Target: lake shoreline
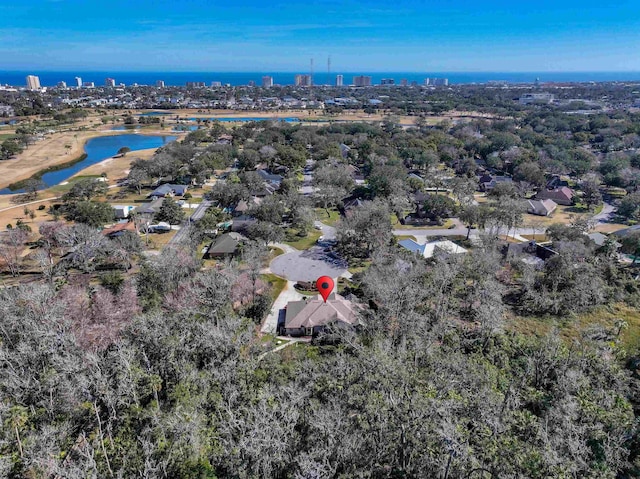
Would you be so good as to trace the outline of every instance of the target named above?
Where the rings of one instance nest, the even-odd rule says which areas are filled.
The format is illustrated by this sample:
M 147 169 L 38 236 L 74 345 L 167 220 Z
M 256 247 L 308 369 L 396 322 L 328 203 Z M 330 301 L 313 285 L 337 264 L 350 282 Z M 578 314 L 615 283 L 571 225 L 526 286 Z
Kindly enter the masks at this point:
M 127 131 L 110 131 L 108 125 L 97 129 L 94 125 L 91 130 L 68 130 L 47 135 L 45 139 L 28 146 L 25 150 L 11 159 L 0 161 L 0 189 L 6 188 L 12 184 L 32 178 L 36 174 L 51 167 L 70 162 L 70 158 L 77 158 L 85 152 L 84 148 L 87 142 L 93 138 L 126 134 L 132 133 Z M 175 132 L 166 131 L 159 128 L 136 130 L 136 135 L 153 135 L 175 136 Z M 88 125 L 78 125 L 79 128 Z
M 99 131 L 83 140 L 82 145 L 83 153 L 72 160 L 52 162 L 44 168 L 33 171 L 30 175 L 14 181 L 0 190 L 0 195 L 5 196 L 23 193 L 15 190 L 21 189 L 29 179 L 41 179 L 46 185 L 45 189 L 55 186 L 97 163 L 101 162 L 114 156 L 120 147 L 127 146 L 131 148 L 131 152 L 153 148 L 158 148 L 169 142 L 177 139 L 177 135 L 164 132 L 148 131 L 143 133 L 115 132 L 109 132 L 103 134 Z M 74 171 L 69 171 L 68 177 L 63 175 L 53 178 L 47 178 L 47 175 L 69 169 L 73 169 L 76 164 L 88 161 L 89 163 Z M 114 139 L 116 144 L 112 145 L 107 143 L 109 138 Z M 98 142 L 91 145 L 91 141 Z M 97 152 L 91 150 L 98 148 Z M 148 137 L 149 142 L 145 142 Z

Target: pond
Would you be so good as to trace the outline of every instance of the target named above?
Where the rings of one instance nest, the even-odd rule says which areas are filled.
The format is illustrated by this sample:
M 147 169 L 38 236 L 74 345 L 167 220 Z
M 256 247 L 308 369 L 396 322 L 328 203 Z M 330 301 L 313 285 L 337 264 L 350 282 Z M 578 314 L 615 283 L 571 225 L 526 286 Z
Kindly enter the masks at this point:
M 296 117 L 204 117 L 200 118 L 196 117 L 192 117 L 187 119 L 191 121 L 196 121 L 200 120 L 203 121 L 208 120 L 211 122 L 217 121 L 222 122 L 250 122 L 254 121 L 256 122 L 273 120 L 271 121 L 292 122 L 298 122 L 301 120 Z
M 77 173 L 86 168 L 115 155 L 120 148 L 127 146 L 133 151 L 154 148 L 158 148 L 176 139 L 176 136 L 154 135 L 123 134 L 118 135 L 98 137 L 90 139 L 86 142 L 84 149 L 87 156 L 83 160 L 55 171 L 51 171 L 43 174 L 40 179 L 44 184 L 45 188 L 56 185 L 67 180 Z M 0 194 L 24 193 L 24 189 L 19 188 L 13 189 L 5 188 L 0 190 Z

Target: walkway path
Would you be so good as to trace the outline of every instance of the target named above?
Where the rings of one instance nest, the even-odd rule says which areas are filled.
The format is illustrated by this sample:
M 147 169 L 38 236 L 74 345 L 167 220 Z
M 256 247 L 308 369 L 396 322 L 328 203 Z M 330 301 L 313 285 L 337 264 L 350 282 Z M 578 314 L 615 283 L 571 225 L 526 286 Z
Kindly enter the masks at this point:
M 291 345 L 302 342 L 307 343 L 311 341 L 307 338 L 301 338 L 281 337 L 277 337 L 285 342 L 271 350 L 261 354 L 258 358 L 258 360 L 261 360 L 269 354 L 277 352 Z
M 9 207 L 1 208 L 0 211 L 1 212 L 9 210 L 16 208 L 22 208 L 26 206 L 43 202 L 55 200 L 60 198 L 62 197 L 56 196 L 58 197 L 53 197 L 42 199 L 32 201 L 24 203 L 17 204 Z

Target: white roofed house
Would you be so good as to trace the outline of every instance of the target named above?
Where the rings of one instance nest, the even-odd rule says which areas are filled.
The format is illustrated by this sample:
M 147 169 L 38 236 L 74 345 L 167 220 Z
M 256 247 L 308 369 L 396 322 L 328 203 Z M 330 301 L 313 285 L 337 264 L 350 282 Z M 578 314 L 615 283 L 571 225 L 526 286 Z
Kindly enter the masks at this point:
M 556 210 L 558 205 L 551 199 L 537 200 L 527 200 L 527 212 L 535 215 L 542 216 L 549 216 Z
M 446 256 L 450 255 L 465 254 L 469 251 L 449 240 L 435 241 L 425 244 L 421 244 L 409 239 L 398 241 L 398 245 L 425 258 L 430 258 L 438 255 L 442 255 Z
M 116 220 L 117 219 L 123 219 L 128 218 L 130 214 L 134 209 L 136 207 L 129 205 L 113 205 L 114 212 Z

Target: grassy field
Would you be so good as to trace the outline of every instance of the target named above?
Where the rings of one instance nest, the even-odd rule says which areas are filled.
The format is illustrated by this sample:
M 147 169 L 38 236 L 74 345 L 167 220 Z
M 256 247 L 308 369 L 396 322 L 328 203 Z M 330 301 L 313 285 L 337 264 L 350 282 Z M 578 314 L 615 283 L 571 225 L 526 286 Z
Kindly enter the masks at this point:
M 350 264 L 348 270 L 350 273 L 355 274 L 365 271 L 372 263 L 372 261 L 370 260 L 362 260 L 358 261 L 355 261 Z
M 616 320 L 623 320 L 628 326 L 622 330 L 621 342 L 627 351 L 640 349 L 640 312 L 636 309 L 621 303 L 617 303 L 612 305 L 599 307 L 589 312 L 572 317 L 568 317 L 561 321 L 556 318 L 540 317 L 529 317 L 515 316 L 509 319 L 507 328 L 528 335 L 543 336 L 552 330 L 554 326 L 558 328 L 561 337 L 568 342 L 578 338 L 586 330 L 593 325 L 601 325 L 608 329 L 614 327 Z
M 532 235 L 534 234 L 528 234 L 530 235 L 523 234 L 521 236 L 529 240 L 533 240 L 537 242 L 543 242 L 548 241 L 548 237 L 544 234 L 538 234 Z
M 396 215 L 392 215 L 391 218 L 392 228 L 395 229 L 407 230 L 424 229 L 428 230 L 431 229 L 447 229 L 455 224 L 452 219 L 446 219 L 442 225 L 432 225 L 434 226 L 427 225 L 421 226 L 423 225 L 404 225 L 399 222 Z
M 320 231 L 313 229 L 306 235 L 308 236 L 301 238 L 297 236 L 295 231 L 288 230 L 286 234 L 286 240 L 283 242 L 299 250 L 304 250 L 308 249 L 313 246 L 321 235 Z
M 339 212 L 335 209 L 329 209 L 329 216 L 324 208 L 317 208 L 314 210 L 318 221 L 330 226 L 334 226 L 340 218 Z
M 149 234 L 149 249 L 160 249 L 166 245 L 176 234 L 178 230 L 172 230 L 165 233 L 153 233 Z M 144 244 L 146 240 L 144 236 L 141 238 Z
M 408 239 L 415 241 L 417 241 L 417 239 L 415 236 L 411 235 L 398 235 L 394 237 L 399 241 L 403 240 Z
M 286 280 L 275 275 L 275 274 L 270 273 L 268 274 L 261 275 L 261 278 L 270 285 L 270 292 L 271 298 L 273 303 L 284 289 L 286 286 L 287 281 Z
M 271 246 L 270 248 L 269 246 L 269 253 L 267 261 L 269 264 L 272 260 L 281 255 L 284 254 L 284 250 L 280 248 Z

